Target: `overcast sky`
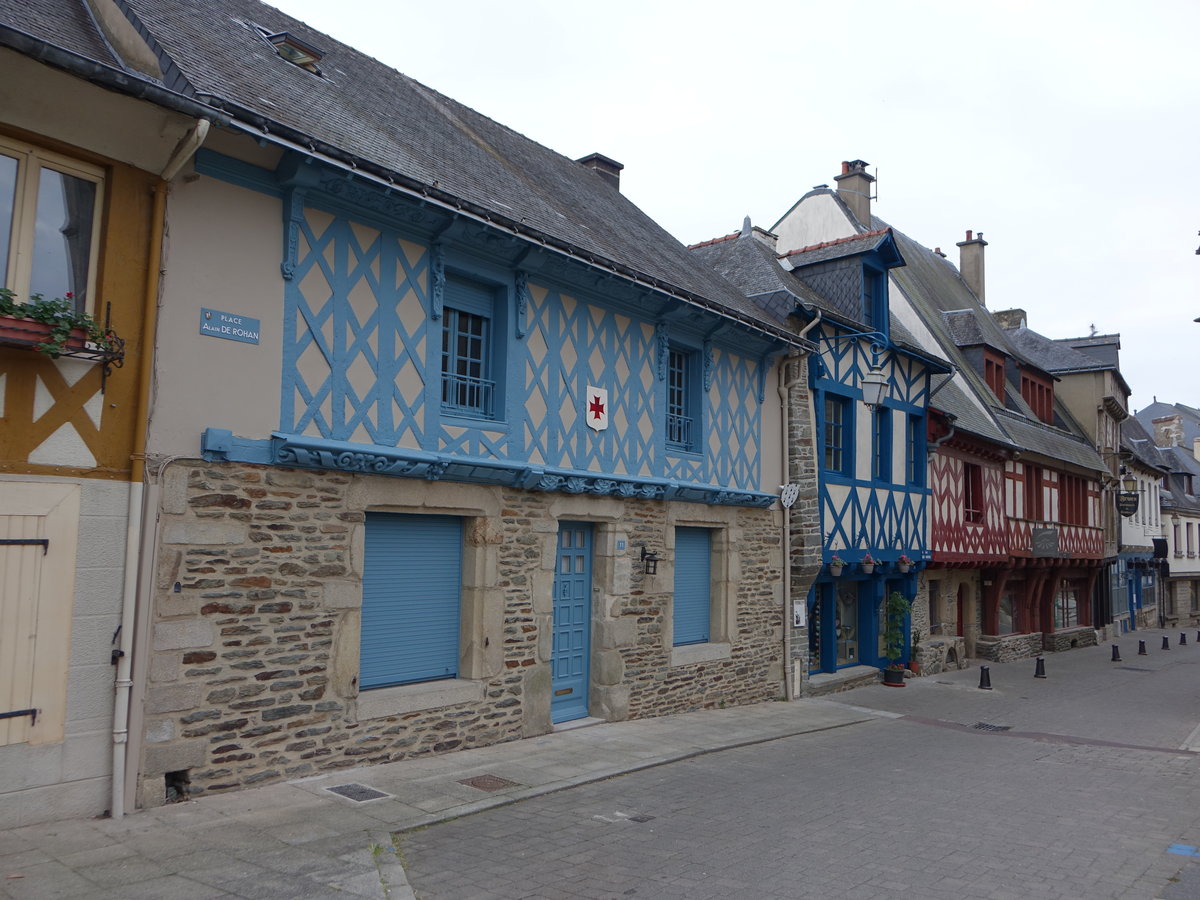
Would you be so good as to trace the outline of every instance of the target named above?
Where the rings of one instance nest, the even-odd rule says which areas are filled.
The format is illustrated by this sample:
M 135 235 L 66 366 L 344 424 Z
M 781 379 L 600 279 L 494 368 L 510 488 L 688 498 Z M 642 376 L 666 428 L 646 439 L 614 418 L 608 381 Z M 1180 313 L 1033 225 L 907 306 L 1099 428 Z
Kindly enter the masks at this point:
M 865 159 L 878 174 L 876 214 L 928 247 L 941 246 L 954 262 L 966 229 L 985 233 L 987 300 L 990 309 L 1024 308 L 1032 328 L 1052 338 L 1121 332 L 1123 369 L 1137 410 L 1157 399 L 1200 406 L 1200 294 L 1197 66 L 1200 8 L 1196 0 L 937 2 L 795 2 L 460 0 L 438 4 L 403 0 L 274 0 L 287 12 L 570 158 L 598 151 L 623 163 L 622 192 L 683 242 L 690 244 L 740 229 L 743 216 L 768 229 L 812 185 L 832 183 L 843 159 Z

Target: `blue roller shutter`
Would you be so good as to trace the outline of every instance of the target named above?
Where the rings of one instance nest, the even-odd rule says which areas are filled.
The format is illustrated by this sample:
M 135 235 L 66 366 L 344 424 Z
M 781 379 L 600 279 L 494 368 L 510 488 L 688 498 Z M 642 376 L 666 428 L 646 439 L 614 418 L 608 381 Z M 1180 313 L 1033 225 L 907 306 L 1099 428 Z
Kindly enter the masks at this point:
M 707 642 L 710 638 L 711 600 L 711 533 L 710 529 L 681 527 L 676 529 L 675 580 L 673 627 L 673 644 L 680 645 Z
M 462 570 L 462 521 L 455 517 L 366 513 L 360 663 L 360 688 L 365 689 L 456 677 L 459 658 L 459 630 Z

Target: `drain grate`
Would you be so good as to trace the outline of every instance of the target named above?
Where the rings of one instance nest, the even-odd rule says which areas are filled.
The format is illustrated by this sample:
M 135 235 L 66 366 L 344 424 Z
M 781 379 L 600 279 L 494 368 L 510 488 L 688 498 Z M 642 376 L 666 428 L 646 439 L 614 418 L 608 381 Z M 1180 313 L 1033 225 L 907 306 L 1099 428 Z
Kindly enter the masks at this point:
M 1119 666 L 1115 668 L 1131 671 L 1140 672 L 1150 672 L 1154 671 L 1153 669 L 1140 667 L 1128 666 Z
M 519 783 L 490 774 L 483 775 L 461 780 L 459 783 L 465 785 L 489 792 L 501 790 L 505 788 L 519 786 Z
M 629 821 L 637 823 L 645 823 L 654 820 L 656 817 L 652 815 L 647 815 L 644 814 L 630 817 Z
M 1004 732 L 1010 730 L 1012 726 L 999 725 L 983 722 L 977 722 L 971 727 L 976 730 L 995 732 Z
M 351 800 L 355 802 L 363 802 L 385 798 L 390 795 L 358 783 L 353 783 L 325 788 L 330 792 Z

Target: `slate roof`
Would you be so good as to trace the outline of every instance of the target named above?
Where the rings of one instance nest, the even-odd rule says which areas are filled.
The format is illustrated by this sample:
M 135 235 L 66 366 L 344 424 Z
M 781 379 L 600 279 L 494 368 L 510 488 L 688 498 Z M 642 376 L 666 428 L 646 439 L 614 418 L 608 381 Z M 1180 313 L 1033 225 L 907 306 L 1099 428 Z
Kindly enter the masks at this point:
M 1119 367 L 1120 334 L 1114 334 L 1102 335 L 1098 334 L 1087 337 L 1058 339 L 1055 342 L 1064 344 L 1095 360 L 1100 366 L 1115 368 Z
M 703 242 L 689 247 L 691 252 L 755 301 L 777 321 L 781 322 L 800 305 L 811 311 L 819 309 L 825 317 L 854 330 L 866 329 L 864 324 L 849 319 L 799 275 L 784 268 L 778 255 L 764 242 L 745 232 Z M 948 362 L 922 347 L 895 316 L 890 316 L 889 327 L 892 343 L 901 351 L 916 356 L 936 367 L 948 367 Z M 862 245 L 826 258 L 867 252 L 888 238 L 885 231 L 872 237 L 868 249 Z M 829 242 L 845 245 L 849 242 Z
M 1094 470 L 1106 469 L 1100 456 L 1078 428 L 1075 433 L 1044 424 L 1036 418 L 1013 385 L 1006 384 L 1006 402 L 1002 405 L 963 353 L 963 348 L 986 344 L 1023 363 L 1042 368 L 1007 337 L 1011 333 L 1000 327 L 992 315 L 982 306 L 951 262 L 893 227 L 892 232 L 906 265 L 889 273 L 944 354 L 958 367 L 958 377 L 933 397 L 932 406 L 956 416 L 955 428 L 1009 447 L 1015 447 Z M 1071 427 L 1077 426 L 1061 404 L 1056 404 L 1056 412 Z M 891 226 L 877 217 L 872 217 L 872 230 Z
M 1054 374 L 1085 371 L 1091 371 L 1110 367 L 1062 342 L 1051 339 L 1025 326 L 1006 330 L 1013 345 L 1020 349 L 1026 357 L 1047 372 Z
M 1184 404 L 1170 404 L 1156 401 L 1135 413 L 1135 417 L 1152 437 L 1156 434 L 1153 424 L 1153 419 L 1177 415 L 1182 417 L 1183 439 L 1185 444 L 1190 447 L 1195 438 L 1200 437 L 1200 411 Z
M 594 171 L 441 94 L 258 0 L 118 0 L 163 51 L 164 70 L 172 74 L 169 86 L 256 128 L 269 140 L 278 135 L 356 166 L 396 180 L 397 184 L 463 208 L 483 211 L 489 220 L 564 249 L 588 261 L 646 281 L 780 334 L 759 307 L 690 255 L 682 245 Z M 0 20 L 49 44 L 109 66 L 117 66 L 80 3 L 61 0 L 0 0 Z M 285 31 L 325 52 L 318 76 L 282 59 L 256 26 L 270 33 Z

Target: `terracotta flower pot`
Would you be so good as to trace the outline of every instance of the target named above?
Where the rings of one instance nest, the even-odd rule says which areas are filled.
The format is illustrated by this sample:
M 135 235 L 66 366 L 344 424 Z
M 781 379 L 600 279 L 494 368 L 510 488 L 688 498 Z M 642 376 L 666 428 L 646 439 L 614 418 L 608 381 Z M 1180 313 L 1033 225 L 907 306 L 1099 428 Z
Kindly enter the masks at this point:
M 49 338 L 52 326 L 46 323 L 8 316 L 0 316 L 0 344 L 21 347 L 34 347 L 45 342 Z M 66 349 L 84 349 L 86 345 L 86 334 L 84 329 L 73 329 L 66 345 Z

